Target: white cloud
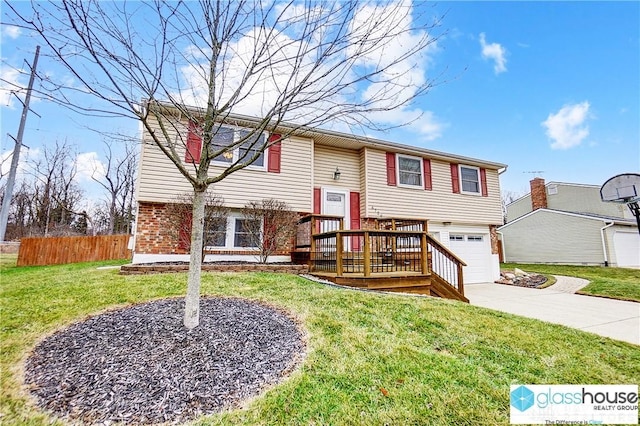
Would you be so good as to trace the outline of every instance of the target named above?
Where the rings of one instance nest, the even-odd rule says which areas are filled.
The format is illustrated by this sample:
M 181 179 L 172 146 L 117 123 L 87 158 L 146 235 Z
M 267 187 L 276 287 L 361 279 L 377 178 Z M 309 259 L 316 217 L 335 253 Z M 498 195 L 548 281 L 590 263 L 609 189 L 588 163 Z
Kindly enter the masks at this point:
M 589 129 L 586 123 L 590 116 L 589 111 L 590 105 L 588 101 L 576 104 L 563 106 L 557 113 L 551 113 L 548 117 L 541 125 L 546 128 L 546 134 L 552 140 L 551 149 L 568 149 L 580 145 L 585 138 L 589 135 Z
M 442 136 L 442 134 L 445 128 L 449 126 L 447 125 L 449 124 L 441 122 L 431 111 L 425 111 L 423 115 L 415 124 L 418 128 L 419 133 L 424 136 L 425 140 L 430 141 L 434 140 Z
M 433 54 L 439 49 L 435 40 L 423 51 L 416 54 L 407 54 L 427 36 L 426 31 L 408 30 L 416 26 L 411 13 L 405 13 L 412 4 L 401 1 L 392 4 L 376 5 L 366 4 L 354 12 L 349 34 L 354 40 L 367 34 L 362 42 L 344 50 L 339 49 L 319 68 L 316 63 L 317 56 L 326 46 L 325 36 L 330 36 L 328 27 L 326 35 L 321 29 L 304 41 L 297 40 L 296 26 L 304 14 L 302 5 L 289 6 L 284 12 L 280 7 L 281 18 L 290 16 L 298 20 L 289 25 L 278 25 L 274 31 L 269 28 L 254 28 L 232 43 L 225 45 L 224 60 L 217 68 L 216 97 L 222 104 L 240 89 L 234 112 L 261 117 L 276 103 L 284 88 L 297 85 L 300 79 L 305 78 L 306 89 L 298 98 L 317 99 L 312 103 L 293 104 L 284 120 L 307 123 L 311 117 L 326 117 L 343 105 L 365 103 L 384 112 L 372 112 L 352 120 L 342 117 L 330 125 L 344 129 L 360 121 L 370 120 L 382 127 L 392 127 L 407 123 L 422 115 L 421 126 L 414 124 L 410 128 L 419 131 L 429 139 L 440 136 L 442 127 L 433 117 L 431 112 L 404 106 L 391 111 L 384 111 L 390 105 L 402 104 L 403 100 L 410 99 L 427 80 L 426 72 Z M 185 90 L 177 94 L 186 105 L 204 106 L 208 98 L 206 78 L 209 64 L 204 60 L 201 49 L 190 46 L 183 52 L 191 64 L 180 68 Z M 267 66 L 244 82 L 249 64 L 258 62 Z M 371 72 L 381 68 L 385 70 L 366 80 L 358 80 L 356 72 Z M 329 12 L 312 4 L 309 15 L 318 16 Z M 333 92 L 335 85 L 350 81 L 359 81 Z M 354 50 L 367 51 L 366 55 L 354 55 Z M 383 42 L 389 33 L 396 35 Z M 309 53 L 300 59 L 300 51 Z M 299 66 L 299 72 L 294 72 L 294 66 Z
M 481 33 L 479 39 L 482 50 L 482 57 L 485 59 L 494 60 L 494 70 L 495 74 L 498 74 L 507 71 L 506 64 L 507 60 L 506 59 L 507 50 L 502 46 L 498 43 L 487 43 L 485 33 Z
M 8 37 L 12 39 L 17 39 L 21 34 L 21 30 L 18 26 L 7 25 L 3 27 L 2 33 L 3 35 Z
M 76 168 L 77 171 L 76 178 L 79 182 L 88 181 L 92 180 L 92 177 L 99 179 L 105 176 L 106 172 L 106 167 L 99 158 L 98 154 L 95 151 L 78 154 L 75 160 Z

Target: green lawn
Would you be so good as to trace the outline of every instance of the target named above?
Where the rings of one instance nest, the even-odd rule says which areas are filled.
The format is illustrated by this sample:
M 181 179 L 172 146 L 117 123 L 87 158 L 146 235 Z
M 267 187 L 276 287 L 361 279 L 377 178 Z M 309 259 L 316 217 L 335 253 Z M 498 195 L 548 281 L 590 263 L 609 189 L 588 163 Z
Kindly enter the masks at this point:
M 421 297 L 367 293 L 329 287 L 294 276 L 268 273 L 242 274 L 203 273 L 203 292 L 210 295 L 239 296 L 280 306 L 298 317 L 308 332 L 308 354 L 302 365 L 285 381 L 249 403 L 246 408 L 200 419 L 196 424 L 378 425 L 387 424 L 472 425 L 509 423 L 509 384 L 605 384 L 640 383 L 640 347 L 567 328 L 484 309 L 457 302 Z M 4 425 L 50 425 L 52 419 L 30 406 L 20 384 L 20 365 L 25 356 L 41 337 L 64 325 L 106 308 L 183 294 L 187 275 L 119 276 L 116 270 L 97 270 L 95 264 L 16 268 L 5 258 L 1 263 L 0 375 L 1 379 L 0 422 Z
M 528 272 L 535 272 L 545 274 L 561 275 L 584 278 L 591 282 L 580 291 L 585 294 L 596 295 L 619 299 L 636 301 L 640 302 L 640 269 L 616 268 L 611 267 L 589 266 L 556 265 L 534 264 L 519 264 L 505 263 L 501 265 L 501 269 L 511 270 L 516 267 Z

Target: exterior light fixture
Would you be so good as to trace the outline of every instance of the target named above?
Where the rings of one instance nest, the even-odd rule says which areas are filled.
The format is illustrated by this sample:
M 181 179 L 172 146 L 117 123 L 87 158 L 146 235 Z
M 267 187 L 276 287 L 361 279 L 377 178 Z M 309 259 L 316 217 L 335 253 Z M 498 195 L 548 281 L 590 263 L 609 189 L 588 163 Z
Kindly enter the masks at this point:
M 341 173 L 338 167 L 336 167 L 336 169 L 333 174 L 333 178 L 336 182 L 337 181 L 340 179 Z
M 231 160 L 233 157 L 233 152 L 227 151 L 222 154 L 225 159 Z

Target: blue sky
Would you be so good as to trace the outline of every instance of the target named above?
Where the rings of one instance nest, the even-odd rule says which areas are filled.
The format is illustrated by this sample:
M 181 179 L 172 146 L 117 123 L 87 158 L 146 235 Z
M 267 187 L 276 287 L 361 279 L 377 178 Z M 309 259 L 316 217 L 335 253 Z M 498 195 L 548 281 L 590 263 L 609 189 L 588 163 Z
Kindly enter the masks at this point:
M 409 127 L 371 136 L 383 139 L 507 164 L 509 168 L 501 177 L 502 190 L 523 194 L 530 179 L 539 175 L 547 180 L 600 185 L 615 174 L 640 171 L 640 2 L 441 2 L 433 8 L 425 3 L 415 3 L 416 12 L 446 12 L 442 25 L 445 32 L 423 65 L 427 78 L 435 78 L 441 82 L 414 106 L 424 112 L 422 120 Z M 31 108 L 42 116 L 29 115 L 24 142 L 36 156 L 44 146 L 66 139 L 77 145 L 82 163 L 101 158 L 100 136 L 86 128 L 88 122 L 95 130 L 116 128 L 135 135 L 138 127 L 136 122 L 89 120 L 42 100 L 35 100 Z M 2 77 L 26 84 L 29 76 L 10 74 L 12 69 L 32 60 L 37 39 L 8 25 L 2 25 Z M 10 102 L 6 92 L 1 92 L 2 154 L 12 149 L 13 143 L 6 133 L 17 134 L 21 110 L 19 102 Z M 37 68 L 64 78 L 62 71 L 44 57 Z M 81 182 L 90 192 L 95 190 L 86 178 Z M 7 19 L 3 9 L 2 22 Z

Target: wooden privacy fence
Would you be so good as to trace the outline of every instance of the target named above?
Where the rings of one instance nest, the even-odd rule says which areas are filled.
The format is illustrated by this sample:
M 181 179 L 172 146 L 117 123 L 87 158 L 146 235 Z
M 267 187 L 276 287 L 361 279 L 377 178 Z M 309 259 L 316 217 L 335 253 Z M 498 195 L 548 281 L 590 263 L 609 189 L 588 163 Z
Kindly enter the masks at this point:
M 17 261 L 17 266 L 49 265 L 130 258 L 132 253 L 128 248 L 129 235 L 109 235 L 105 236 L 50 237 L 36 238 L 22 238 Z

